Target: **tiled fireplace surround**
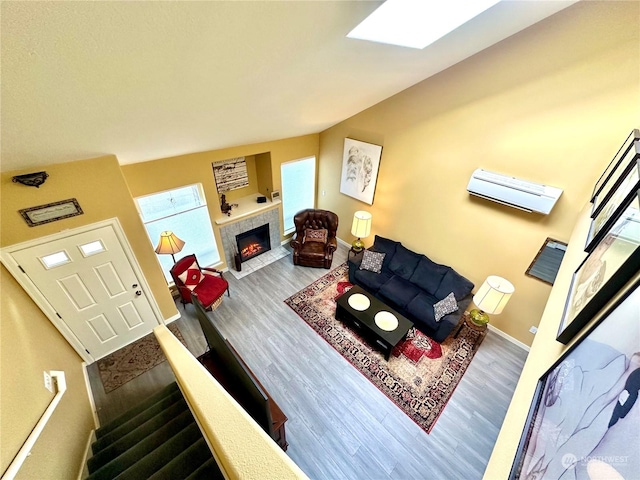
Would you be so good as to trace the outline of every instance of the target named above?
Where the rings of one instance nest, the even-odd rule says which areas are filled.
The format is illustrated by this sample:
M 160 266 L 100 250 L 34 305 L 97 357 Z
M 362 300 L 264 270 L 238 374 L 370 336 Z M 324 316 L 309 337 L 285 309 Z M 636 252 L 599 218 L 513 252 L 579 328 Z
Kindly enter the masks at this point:
M 234 249 L 236 248 L 236 235 L 250 230 L 265 224 L 269 224 L 269 233 L 272 250 L 280 246 L 280 232 L 279 211 L 277 207 L 276 208 L 261 212 L 249 217 L 245 217 L 235 222 L 221 226 L 220 230 L 225 257 L 227 261 L 227 265 L 229 269 L 233 268 Z

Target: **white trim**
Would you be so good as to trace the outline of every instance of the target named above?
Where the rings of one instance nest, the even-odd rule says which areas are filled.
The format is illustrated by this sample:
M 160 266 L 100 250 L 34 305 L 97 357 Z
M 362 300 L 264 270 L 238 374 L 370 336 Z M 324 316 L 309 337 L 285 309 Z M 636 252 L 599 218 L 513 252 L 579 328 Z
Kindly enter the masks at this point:
M 178 313 L 175 314 L 167 319 L 164 320 L 164 324 L 167 325 L 181 318 L 181 315 L 178 310 Z
M 96 429 L 100 427 L 100 423 L 99 418 L 97 414 L 97 408 L 95 404 L 94 398 L 87 368 L 88 366 L 87 362 L 82 362 L 81 366 L 82 366 L 83 375 L 88 396 L 91 407 L 93 417 L 94 421 L 94 425 Z
M 0 261 L 7 269 L 26 292 L 83 360 L 88 363 L 93 363 L 96 359 L 86 351 L 84 346 L 71 330 L 58 317 L 56 311 L 53 307 L 28 276 L 21 271 L 17 262 L 12 255 L 13 252 L 33 247 L 79 234 L 105 227 L 112 228 L 143 290 L 147 293 L 146 297 L 158 323 L 163 325 L 163 317 L 155 298 L 120 224 L 118 218 L 109 219 L 86 225 L 73 229 L 66 230 L 50 235 L 41 237 L 24 242 L 0 248 Z
M 89 475 L 87 463 L 88 459 L 91 458 L 91 447 L 92 443 L 96 441 L 95 430 L 91 430 L 86 444 L 82 462 L 80 468 L 78 475 L 77 480 L 82 480 L 88 478 Z
M 489 330 L 509 341 L 515 345 L 528 352 L 530 351 L 530 347 L 520 341 L 500 330 L 488 323 Z
M 348 248 L 351 248 L 352 246 L 352 244 L 345 241 L 338 237 L 336 237 L 338 243 Z

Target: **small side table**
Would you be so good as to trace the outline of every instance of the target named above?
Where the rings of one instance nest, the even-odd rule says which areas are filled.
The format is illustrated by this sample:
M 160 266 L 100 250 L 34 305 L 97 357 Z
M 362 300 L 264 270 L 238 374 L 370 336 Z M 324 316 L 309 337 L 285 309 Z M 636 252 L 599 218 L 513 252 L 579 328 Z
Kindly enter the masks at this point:
M 480 334 L 474 343 L 473 348 L 475 350 L 482 339 L 486 336 L 487 330 L 487 324 L 483 325 L 477 325 L 471 321 L 470 315 L 468 311 L 463 312 L 463 319 L 460 323 L 454 335 L 454 339 L 458 337 L 462 328 L 466 327 L 473 330 L 480 332 Z
M 348 259 L 350 259 L 352 253 L 354 256 L 354 261 L 356 257 L 363 252 L 366 249 L 356 250 L 352 247 L 351 247 L 348 252 Z

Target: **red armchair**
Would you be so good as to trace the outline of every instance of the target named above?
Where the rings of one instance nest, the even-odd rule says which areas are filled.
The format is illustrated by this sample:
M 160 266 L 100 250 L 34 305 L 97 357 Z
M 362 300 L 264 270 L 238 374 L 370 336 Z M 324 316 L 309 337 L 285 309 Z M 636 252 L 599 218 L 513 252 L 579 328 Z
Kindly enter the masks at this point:
M 313 267 L 330 268 L 333 260 L 333 254 L 337 247 L 336 233 L 338 226 L 338 216 L 331 211 L 315 209 L 306 209 L 297 213 L 294 218 L 296 232 L 290 244 L 293 250 L 293 264 Z
M 191 295 L 194 294 L 206 310 L 212 310 L 218 307 L 222 301 L 225 290 L 230 297 L 228 282 L 224 278 L 222 272 L 212 268 L 200 267 L 197 261 L 196 256 L 192 254 L 181 259 L 171 268 L 170 273 L 179 292 L 182 304 L 192 303 Z

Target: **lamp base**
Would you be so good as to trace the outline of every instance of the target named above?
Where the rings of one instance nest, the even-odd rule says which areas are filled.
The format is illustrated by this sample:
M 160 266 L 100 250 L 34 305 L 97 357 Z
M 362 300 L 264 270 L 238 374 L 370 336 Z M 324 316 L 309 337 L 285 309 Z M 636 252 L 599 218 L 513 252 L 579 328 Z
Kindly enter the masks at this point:
M 489 315 L 482 311 L 478 309 L 474 309 L 470 311 L 469 317 L 472 323 L 478 326 L 483 326 L 489 323 Z
M 362 251 L 364 248 L 364 242 L 359 238 L 353 242 L 352 245 L 352 250 L 358 252 Z

